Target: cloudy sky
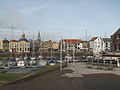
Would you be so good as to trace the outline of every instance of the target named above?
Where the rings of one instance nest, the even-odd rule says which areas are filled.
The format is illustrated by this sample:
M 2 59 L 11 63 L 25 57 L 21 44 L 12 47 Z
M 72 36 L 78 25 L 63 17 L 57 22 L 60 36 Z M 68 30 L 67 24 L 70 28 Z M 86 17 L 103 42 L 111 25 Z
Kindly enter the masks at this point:
M 48 39 L 52 39 L 57 40 L 62 37 L 63 38 L 69 38 L 70 36 L 70 31 L 71 33 L 71 37 L 74 38 L 80 38 L 85 39 L 85 33 L 87 29 L 87 34 L 88 38 L 95 36 L 98 36 L 105 37 L 105 33 L 106 31 L 106 36 L 109 37 L 120 27 L 120 11 L 119 3 L 120 5 L 120 0 L 0 0 L 0 31 L 1 31 L 0 35 L 0 39 L 7 38 L 11 39 L 11 25 L 15 26 L 14 27 L 14 38 L 19 38 L 22 33 L 25 32 L 27 37 L 29 38 L 33 35 L 37 35 L 37 32 L 40 31 L 41 33 L 42 39 L 46 40 Z

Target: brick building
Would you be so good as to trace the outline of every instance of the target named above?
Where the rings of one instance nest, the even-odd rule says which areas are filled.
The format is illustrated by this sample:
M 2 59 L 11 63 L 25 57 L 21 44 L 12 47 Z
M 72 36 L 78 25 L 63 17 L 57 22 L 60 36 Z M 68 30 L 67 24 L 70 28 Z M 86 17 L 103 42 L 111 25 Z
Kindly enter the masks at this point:
M 120 52 L 120 28 L 111 36 L 112 46 L 112 51 L 115 52 Z

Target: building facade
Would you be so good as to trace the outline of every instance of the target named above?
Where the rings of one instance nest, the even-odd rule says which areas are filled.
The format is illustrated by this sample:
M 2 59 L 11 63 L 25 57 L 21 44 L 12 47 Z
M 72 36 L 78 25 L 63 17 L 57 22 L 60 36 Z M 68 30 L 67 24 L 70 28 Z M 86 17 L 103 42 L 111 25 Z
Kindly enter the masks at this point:
M 4 52 L 8 52 L 9 50 L 9 42 L 6 38 L 1 42 L 3 42 L 2 47 L 2 51 Z
M 80 43 L 82 40 L 81 39 L 64 39 L 64 40 L 62 40 L 62 50 L 63 52 L 71 54 L 73 52 L 74 49 L 74 52 L 77 52 L 78 49 L 77 47 L 79 42 Z M 61 42 L 61 41 L 60 42 Z M 60 43 L 61 44 L 61 43 Z M 61 45 L 60 45 L 61 46 Z
M 20 39 L 18 43 L 17 51 L 20 52 L 30 52 L 30 42 L 25 38 L 25 34 L 23 33 L 21 38 Z
M 103 52 L 111 52 L 111 38 L 104 38 L 102 39 L 103 41 L 103 45 L 102 43 L 103 47 Z
M 0 41 L 0 51 L 2 51 L 3 47 L 3 41 Z
M 58 51 L 59 49 L 59 43 L 57 42 L 53 42 L 53 49 L 54 51 Z
M 17 52 L 18 45 L 18 41 L 16 40 L 11 40 L 9 44 L 9 51 L 12 52 Z
M 112 51 L 115 52 L 120 52 L 120 27 L 111 37 L 112 47 Z
M 93 37 L 89 42 L 90 48 L 89 46 L 89 51 L 93 53 L 98 54 L 102 52 L 102 38 L 100 37 Z
M 77 52 L 82 52 L 87 53 L 89 49 L 89 41 L 82 41 L 78 43 L 77 44 Z

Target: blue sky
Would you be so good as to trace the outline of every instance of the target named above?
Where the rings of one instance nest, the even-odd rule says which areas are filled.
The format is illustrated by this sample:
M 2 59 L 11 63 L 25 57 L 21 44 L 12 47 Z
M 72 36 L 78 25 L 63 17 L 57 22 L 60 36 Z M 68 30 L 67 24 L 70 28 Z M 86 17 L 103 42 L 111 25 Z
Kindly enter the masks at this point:
M 25 34 L 26 32 L 29 39 L 34 33 L 35 36 L 39 30 L 42 34 L 42 38 L 46 40 L 49 39 L 53 39 L 58 40 L 60 37 L 65 38 L 69 38 L 70 36 L 70 31 L 71 33 L 71 37 L 74 38 L 78 38 L 85 39 L 85 31 L 87 28 L 87 32 L 88 38 L 95 36 L 99 36 L 104 37 L 106 31 L 107 37 L 110 37 L 120 26 L 120 10 L 119 12 L 120 6 L 119 8 L 120 1 L 118 0 L 0 0 L 0 24 L 1 38 L 5 37 L 10 38 L 11 36 L 11 30 L 10 26 L 14 24 L 15 29 L 14 30 L 14 37 L 18 38 L 24 30 Z

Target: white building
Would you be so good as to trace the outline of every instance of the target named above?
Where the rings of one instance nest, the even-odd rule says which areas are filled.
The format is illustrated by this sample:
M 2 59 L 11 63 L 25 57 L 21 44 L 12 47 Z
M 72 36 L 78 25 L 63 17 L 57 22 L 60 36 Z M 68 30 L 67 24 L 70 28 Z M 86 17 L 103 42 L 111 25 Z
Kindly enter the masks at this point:
M 93 37 L 90 41 L 89 45 L 90 43 L 90 51 L 91 51 L 96 54 L 100 54 L 98 53 L 102 52 L 102 38 L 100 37 Z
M 66 43 L 63 43 L 63 47 L 66 47 L 64 48 L 66 52 L 67 51 L 73 51 L 73 48 L 76 52 L 78 50 L 77 47 L 78 46 L 79 48 L 79 45 L 76 45 L 82 41 L 81 39 L 65 39 L 64 42 Z
M 9 51 L 12 52 L 16 52 L 17 51 L 18 41 L 16 40 L 11 40 L 9 44 Z
M 89 41 L 82 41 L 78 43 L 77 44 L 77 51 L 80 52 L 87 52 L 89 48 Z

